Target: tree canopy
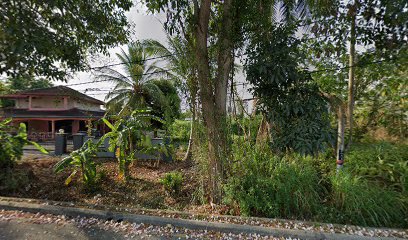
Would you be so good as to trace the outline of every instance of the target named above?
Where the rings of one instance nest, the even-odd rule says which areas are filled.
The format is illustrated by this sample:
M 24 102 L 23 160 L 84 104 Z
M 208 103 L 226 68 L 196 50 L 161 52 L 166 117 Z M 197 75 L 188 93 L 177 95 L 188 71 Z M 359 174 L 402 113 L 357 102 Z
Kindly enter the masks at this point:
M 75 71 L 85 70 L 87 63 L 86 57 L 89 51 L 93 52 L 100 51 L 106 54 L 108 48 L 127 42 L 128 29 L 125 13 L 133 5 L 131 0 L 116 1 L 106 0 L 84 1 L 80 0 L 64 1 L 10 0 L 0 2 L 0 74 L 6 74 L 13 77 L 27 75 L 43 76 L 61 80 L 66 76 L 66 68 Z
M 157 41 L 149 40 L 145 40 L 129 43 L 127 51 L 122 49 L 117 55 L 121 62 L 123 67 L 123 73 L 111 67 L 102 68 L 96 78 L 112 82 L 116 86 L 106 95 L 108 113 L 113 114 L 117 114 L 120 116 L 128 116 L 134 110 L 140 108 L 151 108 L 156 116 L 160 117 L 170 123 L 180 114 L 180 99 L 176 88 L 170 80 L 159 78 L 156 63 L 148 59 L 154 57 L 158 54 L 158 47 L 162 46 Z

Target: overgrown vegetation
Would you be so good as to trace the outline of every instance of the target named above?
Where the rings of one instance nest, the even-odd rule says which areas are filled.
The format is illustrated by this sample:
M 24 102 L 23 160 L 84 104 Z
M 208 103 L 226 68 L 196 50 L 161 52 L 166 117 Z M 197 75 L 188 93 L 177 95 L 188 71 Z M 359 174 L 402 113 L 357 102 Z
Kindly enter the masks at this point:
M 323 212 L 320 216 L 321 220 L 341 223 L 345 223 L 368 226 L 381 226 L 408 227 L 408 213 L 407 202 L 408 198 L 400 193 L 387 188 L 381 187 L 375 183 L 369 182 L 357 176 L 354 176 L 343 171 L 341 174 L 334 175 L 331 179 L 331 196 L 328 211 L 334 215 L 331 215 Z
M 70 184 L 73 179 L 78 172 L 81 174 L 83 182 L 88 189 L 92 190 L 97 187 L 97 169 L 95 161 L 96 153 L 98 151 L 98 147 L 100 143 L 94 143 L 92 139 L 88 139 L 81 148 L 77 150 L 72 152 L 69 156 L 63 159 L 54 166 L 54 172 L 58 173 L 69 167 L 74 169 L 65 181 L 65 185 Z
M 0 189 L 11 190 L 21 187 L 21 185 L 28 181 L 24 176 L 18 176 L 13 174 L 13 169 L 15 164 L 17 160 L 20 160 L 23 154 L 23 147 L 27 144 L 32 144 L 39 150 L 43 153 L 48 153 L 45 149 L 36 143 L 28 140 L 27 137 L 26 127 L 24 123 L 20 123 L 18 127 L 11 125 L 11 119 L 7 119 L 0 122 L 0 185 Z
M 354 146 L 349 153 L 347 160 L 347 169 L 355 175 L 360 176 L 372 182 L 375 182 L 380 185 L 403 193 L 408 194 L 408 145 L 404 144 L 396 144 L 382 141 L 384 142 L 359 143 Z
M 171 124 L 168 130 L 171 137 L 173 141 L 179 141 L 177 142 L 187 143 L 189 140 L 190 136 L 191 124 L 189 121 L 181 120 L 175 120 L 173 124 Z
M 169 195 L 177 196 L 180 193 L 183 182 L 183 177 L 182 173 L 178 172 L 172 172 L 165 174 L 165 176 L 164 177 L 160 179 L 160 183 L 162 184 L 166 191 Z
M 318 212 L 321 202 L 319 194 L 324 194 L 323 189 L 319 184 L 319 178 L 315 169 L 306 162 L 293 160 L 273 155 L 266 147 L 253 147 L 249 144 L 240 141 L 235 148 L 234 154 L 237 160 L 234 164 L 232 172 L 235 174 L 229 178 L 226 188 L 227 199 L 230 204 L 235 202 L 239 205 L 239 210 L 243 215 L 252 216 L 260 216 L 280 218 L 310 218 Z
M 255 147 L 239 141 L 234 149 L 234 155 L 237 159 L 233 167 L 233 174 L 225 185 L 226 191 L 226 203 L 232 206 L 235 212 L 243 215 L 298 219 L 308 219 L 316 221 L 341 223 L 370 226 L 383 226 L 404 227 L 408 226 L 408 210 L 406 206 L 408 195 L 399 187 L 395 188 L 395 183 L 381 177 L 387 172 L 395 171 L 392 164 L 383 163 L 383 168 L 379 168 L 377 174 L 369 175 L 357 167 L 359 164 L 364 170 L 364 164 L 368 159 L 364 157 L 359 159 L 351 157 L 349 169 L 337 174 L 333 171 L 327 175 L 325 165 L 317 161 L 330 161 L 330 159 L 317 159 L 293 154 L 282 157 L 274 154 L 266 147 Z M 406 146 L 399 148 L 394 145 L 395 158 L 399 159 L 401 152 L 405 150 Z M 396 161 L 390 157 L 384 161 Z M 365 151 L 373 151 L 366 147 Z
M 151 0 L 143 2 L 150 13 L 164 12 L 167 17 L 163 27 L 168 34 L 168 48 L 155 40 L 130 41 L 126 50 L 117 55 L 121 63 L 99 67 L 96 81 L 115 83 L 106 96 L 108 113 L 114 115 L 103 119 L 110 130 L 101 140 L 109 139 L 111 150 L 116 152 L 119 181 L 130 183 L 130 168 L 138 153 L 169 152 L 163 145 L 153 146 L 148 132 L 156 133 L 158 128 L 166 129 L 174 142 L 190 143 L 185 158 L 195 171 L 195 194 L 191 197 L 194 203 L 209 204 L 214 208 L 225 203 L 234 214 L 310 220 L 373 226 L 408 227 L 408 207 L 407 84 L 407 2 L 402 0 L 388 1 L 278 1 L 264 0 L 186 1 Z M 85 54 L 89 48 L 106 51 L 108 47 L 127 42 L 128 31 L 124 14 L 132 5 L 131 1 L 115 2 L 96 1 L 94 8 L 87 2 L 79 12 L 83 15 L 83 22 L 75 24 L 79 16 L 53 16 L 60 10 L 75 9 L 79 2 L 75 0 L 55 12 L 56 5 L 49 4 L 32 19 L 33 12 L 24 5 L 20 12 L 30 25 L 39 16 L 45 19 L 41 24 L 50 25 L 46 35 L 37 34 L 38 26 L 27 32 L 25 26 L 12 31 L 17 25 L 7 20 L 0 30 L 0 39 L 5 38 L 4 55 L 0 59 L 0 72 L 18 76 L 46 76 L 63 79 L 67 72 L 53 64 L 59 62 L 73 70 L 84 70 L 86 65 Z M 84 185 L 97 186 L 98 173 L 94 159 L 98 144 L 89 143 L 60 162 L 55 169 L 58 173 L 69 166 L 75 169 L 65 182 L 69 184 L 77 172 L 81 172 Z M 27 137 L 23 126 L 10 135 L 7 121 L 0 125 L 0 167 L 11 168 L 20 156 Z M 177 195 L 183 186 L 183 175 L 178 172 L 169 172 L 160 181 L 169 195 Z M 13 84 L 19 88 L 34 86 L 34 79 L 16 78 L 6 86 L 0 83 L 0 91 L 5 92 Z M 180 93 L 185 94 L 191 117 L 191 123 L 180 119 Z M 65 38 L 67 29 L 60 27 L 60 21 L 47 22 L 52 16 L 66 23 L 75 40 Z M 246 100 L 238 93 L 241 85 L 253 95 Z M 14 15 L 13 4 L 6 4 L 5 16 Z M 240 71 L 236 60 L 240 57 L 245 82 L 240 82 Z M 96 18 L 89 15 L 87 8 L 95 9 Z M 37 62 L 45 57 L 52 59 L 42 65 Z M 27 44 L 27 37 L 33 38 L 32 44 Z M 62 38 L 51 34 L 55 30 Z M 247 108 L 252 100 L 252 112 Z M 117 65 L 122 65 L 122 71 L 118 71 Z M 33 46 L 26 50 L 20 46 Z M 35 59 L 29 58 L 33 52 Z

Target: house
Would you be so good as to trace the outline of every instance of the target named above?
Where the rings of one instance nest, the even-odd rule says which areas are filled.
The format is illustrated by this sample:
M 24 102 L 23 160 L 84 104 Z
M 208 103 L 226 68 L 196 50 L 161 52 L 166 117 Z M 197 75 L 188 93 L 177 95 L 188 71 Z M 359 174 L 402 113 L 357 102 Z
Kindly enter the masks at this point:
M 56 133 L 62 128 L 65 133 L 72 134 L 87 130 L 87 126 L 90 121 L 94 123 L 92 127 L 104 132 L 104 125 L 94 121 L 101 119 L 106 112 L 100 107 L 105 103 L 65 86 L 56 86 L 54 87 L 23 91 L 12 94 L 0 96 L 0 98 L 12 100 L 14 106 L 0 109 L 0 119 L 8 118 L 12 118 L 14 126 L 20 123 L 26 123 L 29 138 L 36 140 L 46 140 L 53 139 Z

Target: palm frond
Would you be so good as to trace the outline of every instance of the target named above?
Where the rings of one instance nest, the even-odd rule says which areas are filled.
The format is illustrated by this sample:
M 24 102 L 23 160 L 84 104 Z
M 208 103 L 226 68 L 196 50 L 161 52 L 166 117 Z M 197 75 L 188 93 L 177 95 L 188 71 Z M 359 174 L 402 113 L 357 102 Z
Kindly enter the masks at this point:
M 102 68 L 104 69 L 100 69 L 99 72 L 96 76 L 96 80 L 102 81 L 106 81 L 116 83 L 127 83 L 131 86 L 132 82 L 128 77 L 117 71 L 111 68 Z

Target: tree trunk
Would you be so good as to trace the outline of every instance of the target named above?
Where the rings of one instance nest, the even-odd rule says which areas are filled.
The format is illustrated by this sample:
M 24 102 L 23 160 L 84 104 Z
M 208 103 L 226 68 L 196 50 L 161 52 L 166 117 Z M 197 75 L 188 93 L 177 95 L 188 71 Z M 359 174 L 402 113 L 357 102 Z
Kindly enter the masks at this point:
M 219 125 L 218 130 L 219 138 L 219 142 L 221 150 L 221 159 L 227 159 L 228 157 L 229 148 L 227 142 L 226 121 L 227 113 L 226 115 L 228 81 L 232 67 L 233 60 L 232 51 L 232 41 L 231 37 L 232 21 L 233 17 L 231 12 L 232 8 L 232 0 L 225 0 L 223 6 L 223 14 L 218 42 L 217 79 L 214 90 L 215 94 L 215 103 L 217 115 L 216 123 Z
M 207 43 L 209 18 L 210 16 L 210 10 L 211 0 L 201 0 L 201 4 L 198 13 L 198 20 L 195 33 L 196 43 L 196 52 L 195 50 L 197 64 L 198 76 L 198 80 L 200 91 L 199 90 L 202 108 L 202 113 L 208 136 L 208 143 L 209 173 L 209 188 L 211 201 L 215 203 L 219 203 L 221 199 L 221 188 L 220 184 L 222 179 L 222 167 L 220 153 L 220 148 L 218 132 L 217 116 L 212 82 L 210 78 L 210 73 Z
M 232 50 L 231 33 L 232 18 L 231 14 L 232 0 L 225 0 L 223 7 L 223 15 L 221 27 L 220 34 L 218 42 L 219 46 L 219 52 L 217 62 L 218 67 L 217 72 L 217 80 L 215 84 L 215 97 L 216 105 L 218 112 L 219 116 L 226 116 L 227 91 L 229 75 L 231 70 L 232 58 Z
M 355 80 L 355 56 L 356 34 L 356 10 L 355 10 L 350 14 L 352 14 L 351 21 L 350 44 L 349 55 L 349 67 L 350 65 L 349 71 L 348 94 L 348 118 L 347 120 L 349 128 L 349 137 L 348 141 L 347 148 L 349 148 L 352 142 L 353 126 L 353 112 L 354 108 Z
M 345 124 L 345 110 L 343 104 L 339 104 L 338 107 L 338 114 L 337 112 L 338 118 L 338 127 L 337 146 L 337 157 L 336 161 L 337 165 L 337 171 L 339 171 L 343 168 L 344 158 L 344 144 Z
M 322 96 L 328 99 L 330 104 L 333 109 L 337 109 L 338 132 L 337 137 L 336 157 L 337 169 L 338 172 L 343 168 L 344 158 L 345 133 L 345 126 L 346 118 L 345 107 L 346 103 L 343 102 L 341 98 L 322 92 L 321 91 Z
M 183 159 L 183 161 L 190 161 L 191 159 L 192 154 L 192 150 L 194 134 L 195 127 L 196 111 L 196 100 L 195 93 L 193 94 L 191 94 L 191 102 L 192 100 L 191 109 L 192 115 L 189 140 L 187 151 Z

